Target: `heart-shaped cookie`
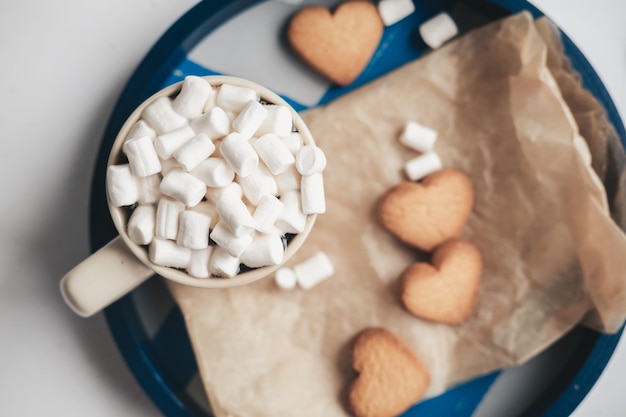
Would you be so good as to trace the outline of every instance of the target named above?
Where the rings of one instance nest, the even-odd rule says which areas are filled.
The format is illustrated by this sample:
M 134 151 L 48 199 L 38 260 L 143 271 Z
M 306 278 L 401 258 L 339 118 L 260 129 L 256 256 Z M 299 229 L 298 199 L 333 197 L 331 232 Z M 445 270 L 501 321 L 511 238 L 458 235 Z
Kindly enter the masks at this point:
M 405 343 L 386 329 L 380 328 L 368 328 L 359 334 L 353 349 L 353 368 L 359 372 L 359 376 L 350 388 L 349 397 L 352 410 L 357 417 L 393 417 L 399 415 L 420 399 L 430 382 L 430 377 L 428 371 Z
M 417 263 L 410 266 L 403 272 L 400 281 L 401 300 L 407 310 L 417 317 L 436 322 L 450 324 L 460 324 L 467 320 L 472 314 L 478 293 L 483 267 L 482 258 L 478 249 L 470 242 L 460 239 L 452 239 L 437 248 L 433 254 L 432 265 L 425 263 Z
M 327 8 L 320 6 L 312 6 L 306 7 L 297 12 L 290 20 L 287 32 L 288 41 L 297 54 L 309 65 L 318 72 L 337 84 L 344 86 L 353 82 L 365 68 L 377 47 L 383 32 L 383 24 L 377 9 L 373 3 L 366 1 L 349 1 L 341 4 L 332 14 Z
M 450 238 L 460 235 L 471 212 L 474 200 L 472 183 L 464 173 L 453 169 L 444 169 L 429 175 L 422 183 L 404 182 L 389 190 L 381 200 L 378 209 L 378 215 L 381 223 L 387 230 L 406 243 L 424 251 L 429 251 Z

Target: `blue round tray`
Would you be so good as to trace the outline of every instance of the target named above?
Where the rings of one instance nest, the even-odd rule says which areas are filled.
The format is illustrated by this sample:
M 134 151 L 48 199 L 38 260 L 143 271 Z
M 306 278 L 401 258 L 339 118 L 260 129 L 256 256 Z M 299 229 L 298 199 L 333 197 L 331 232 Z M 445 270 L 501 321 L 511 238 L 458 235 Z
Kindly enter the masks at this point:
M 197 374 L 197 367 L 182 316 L 160 281 L 153 279 L 106 309 L 105 316 L 116 343 L 127 364 L 144 390 L 166 417 L 207 417 L 212 415 Z M 95 252 L 117 235 L 106 205 L 105 181 L 106 161 L 117 133 L 128 116 L 141 102 L 158 90 L 191 74 L 204 75 L 215 73 L 213 69 L 195 62 L 190 56 L 195 47 L 218 29 L 245 11 L 264 5 L 260 0 L 213 1 L 202 1 L 182 17 L 162 36 L 145 57 L 128 82 L 113 111 L 103 136 L 93 178 L 90 211 L 91 250 Z M 508 408 L 507 415 L 514 417 L 553 417 L 570 415 L 595 383 L 610 358 L 621 335 L 603 335 L 580 326 L 574 329 L 553 347 L 529 365 L 541 383 L 533 383 L 533 395 L 517 409 Z M 539 10 L 524 0 L 439 0 L 414 0 L 416 11 L 412 16 L 386 29 L 381 44 L 386 43 L 384 54 L 373 61 L 353 84 L 345 88 L 329 87 L 317 103 L 323 104 L 423 54 L 425 50 L 415 42 L 414 32 L 418 24 L 444 9 L 458 16 L 469 28 L 524 10 L 530 11 L 535 17 L 543 16 Z M 494 389 L 504 375 L 497 372 L 460 385 L 438 397 L 422 402 L 405 413 L 403 417 L 436 416 L 466 417 L 484 414 L 485 402 L 508 401 L 488 392 L 503 392 Z M 565 49 L 576 70 L 581 74 L 584 86 L 602 102 L 622 141 L 626 140 L 626 132 L 611 98 L 593 68 L 569 38 L 563 34 Z M 298 110 L 306 109 L 306 105 L 285 97 Z M 518 377 L 522 386 L 528 377 Z

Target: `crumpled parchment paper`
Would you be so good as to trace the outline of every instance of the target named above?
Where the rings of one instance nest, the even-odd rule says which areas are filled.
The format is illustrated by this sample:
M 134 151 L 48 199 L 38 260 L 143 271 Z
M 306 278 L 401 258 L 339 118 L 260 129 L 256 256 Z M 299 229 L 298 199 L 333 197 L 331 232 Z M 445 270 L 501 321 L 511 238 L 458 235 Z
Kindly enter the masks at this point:
M 339 417 L 349 415 L 342 397 L 353 376 L 349 352 L 355 335 L 368 326 L 383 326 L 405 340 L 430 370 L 432 381 L 426 396 L 437 395 L 452 385 L 503 367 L 519 364 L 534 356 L 582 321 L 602 331 L 615 332 L 622 325 L 626 312 L 626 237 L 609 215 L 610 206 L 616 219 L 623 221 L 622 206 L 607 204 L 621 197 L 623 150 L 600 104 L 585 90 L 563 54 L 557 30 L 546 20 L 534 22 L 528 13 L 521 13 L 477 30 L 323 107 L 303 113 L 312 133 L 329 158 L 325 176 L 328 212 L 320 217 L 305 245 L 287 265 L 295 264 L 321 250 L 330 256 L 337 274 L 310 291 L 281 292 L 271 278 L 247 286 L 224 290 L 204 290 L 167 283 L 182 310 L 206 391 L 217 417 L 291 417 L 305 410 L 307 416 Z M 418 154 L 400 145 L 397 138 L 407 120 L 415 120 L 440 132 L 436 148 L 445 166 L 459 169 L 471 176 L 477 200 L 463 236 L 477 245 L 484 257 L 485 269 L 475 313 L 467 323 L 457 326 L 434 324 L 413 317 L 399 305 L 397 290 L 398 275 L 411 263 L 424 258 L 379 227 L 373 210 L 385 191 L 404 180 L 402 166 Z

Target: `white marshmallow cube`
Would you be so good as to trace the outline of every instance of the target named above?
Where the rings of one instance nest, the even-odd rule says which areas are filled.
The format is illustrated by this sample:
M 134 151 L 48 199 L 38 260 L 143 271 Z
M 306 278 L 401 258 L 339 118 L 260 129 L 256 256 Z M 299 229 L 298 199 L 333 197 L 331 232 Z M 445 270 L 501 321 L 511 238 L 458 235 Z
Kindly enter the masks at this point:
M 378 11 L 385 26 L 389 26 L 394 24 L 408 16 L 416 10 L 412 0 L 380 0 L 378 3 Z
M 436 171 L 442 169 L 443 165 L 441 160 L 437 154 L 431 151 L 423 154 L 406 162 L 404 167 L 407 177 L 412 181 L 417 181 Z
M 432 150 L 437 139 L 437 132 L 414 121 L 408 121 L 406 124 L 399 138 L 400 143 L 409 148 L 419 152 L 427 152 Z
M 213 107 L 205 114 L 191 121 L 191 126 L 196 133 L 203 133 L 210 137 L 213 140 L 221 138 L 225 136 L 230 132 L 231 120 L 224 110 L 219 107 Z
M 277 195 L 277 185 L 275 179 L 264 165 L 259 164 L 254 172 L 243 178 L 239 178 L 239 182 L 243 191 L 243 193 L 246 197 L 253 205 L 257 205 L 263 195 Z
M 156 213 L 156 231 L 155 233 L 157 238 L 175 240 L 178 234 L 179 222 L 180 215 L 185 209 L 185 205 L 179 201 L 162 198 L 159 202 Z
M 259 137 L 253 144 L 254 147 L 259 157 L 265 164 L 270 172 L 275 175 L 281 174 L 294 164 L 295 158 L 283 140 L 281 140 L 277 135 L 269 133 Z
M 205 214 L 195 211 L 187 210 L 182 212 L 179 219 L 179 228 L 177 238 L 177 244 L 180 246 L 195 250 L 204 249 L 208 247 L 211 218 Z
M 188 123 L 187 119 L 183 116 L 177 113 L 172 107 L 171 101 L 169 97 L 160 97 L 144 109 L 142 115 L 143 119 L 155 130 L 157 134 L 164 134 L 183 127 Z
M 283 173 L 279 174 L 275 176 L 275 180 L 277 184 L 278 191 L 278 195 L 282 195 L 290 191 L 295 191 L 300 189 L 301 175 L 297 171 L 294 164 Z
M 275 273 L 275 281 L 278 287 L 282 290 L 290 290 L 294 289 L 297 283 L 297 279 L 294 270 L 287 267 L 283 267 L 278 269 Z
M 156 203 L 161 196 L 160 190 L 159 189 L 161 180 L 161 176 L 159 174 L 149 175 L 151 176 L 142 177 L 137 179 L 138 187 L 138 202 L 141 204 L 149 204 Z
M 197 166 L 190 171 L 190 173 L 204 182 L 209 187 L 219 187 L 217 188 L 225 187 L 233 182 L 235 176 L 235 172 L 225 160 L 221 158 L 212 157 L 206 159 L 198 164 Z
M 250 100 L 258 101 L 260 97 L 258 93 L 254 90 L 255 89 L 228 84 L 222 84 L 219 88 L 217 95 L 216 104 L 224 109 L 224 110 L 238 112 L 242 110 Z
M 127 135 L 126 140 L 128 140 L 144 136 L 148 136 L 152 138 L 156 138 L 156 132 L 148 124 L 145 120 L 141 119 L 135 123 L 129 131 Z
M 419 26 L 419 33 L 426 44 L 432 49 L 436 49 L 443 45 L 446 42 L 458 34 L 458 29 L 453 19 L 447 13 L 442 12 Z
M 233 129 L 238 132 L 247 139 L 250 139 L 256 132 L 261 125 L 268 113 L 266 107 L 256 100 L 249 101 L 243 109 L 232 122 Z
M 229 197 L 240 200 L 243 198 L 243 192 L 241 187 L 237 182 L 233 182 L 228 185 L 224 187 L 207 187 L 206 197 L 213 202 L 216 203 L 223 198 Z
M 155 235 L 156 210 L 153 205 L 138 205 L 132 213 L 128 221 L 127 228 L 127 232 L 131 240 L 138 245 L 147 245 L 151 242 Z
M 281 196 L 281 201 L 284 205 L 283 209 L 275 223 L 276 227 L 283 233 L 300 233 L 304 231 L 306 224 L 307 217 L 303 212 L 301 206 L 301 195 L 299 191 L 290 191 Z
M 199 164 L 210 156 L 214 152 L 216 148 L 211 139 L 206 135 L 201 133 L 192 138 L 178 149 L 173 155 L 180 165 L 187 171 L 194 169 Z
M 185 171 L 178 169 L 174 169 L 167 174 L 163 179 L 160 185 L 160 192 L 168 196 L 180 201 L 189 207 L 193 207 L 199 203 L 205 195 L 207 187 L 203 182 Z
M 185 248 L 177 245 L 174 241 L 155 238 L 150 244 L 149 249 L 149 257 L 152 262 L 158 265 L 176 268 L 186 268 L 189 264 L 191 260 L 191 256 L 192 252 L 191 249 Z
M 238 175 L 243 178 L 246 177 L 256 170 L 259 160 L 258 156 L 254 149 L 247 139 L 237 132 L 234 132 L 227 135 L 220 144 L 220 152 L 224 158 Z
M 255 223 L 248 209 L 242 200 L 227 196 L 217 201 L 216 208 L 222 220 L 228 227 L 233 234 L 238 237 L 250 234 L 255 227 Z
M 187 272 L 192 276 L 198 278 L 207 278 L 210 276 L 209 267 L 209 261 L 212 253 L 214 249 L 213 247 L 206 247 L 208 248 L 197 250 L 192 250 L 190 262 L 187 268 Z
M 261 125 L 257 131 L 257 135 L 261 136 L 268 133 L 274 134 L 280 137 L 287 137 L 292 131 L 293 126 L 291 110 L 287 107 L 282 105 L 266 105 L 267 114 Z
M 312 145 L 305 145 L 300 149 L 296 155 L 295 164 L 297 169 L 300 174 L 305 176 L 320 173 L 326 168 L 327 161 L 324 152 L 319 147 Z
M 214 275 L 219 277 L 230 278 L 234 277 L 239 272 L 240 264 L 239 259 L 228 254 L 221 246 L 215 246 L 209 261 L 209 271 Z
M 297 281 L 301 288 L 308 290 L 312 288 L 330 277 L 334 274 L 334 267 L 327 255 L 323 252 L 319 252 L 308 259 L 294 266 L 293 269 L 297 279 Z
M 123 151 L 127 156 L 132 172 L 139 177 L 144 177 L 155 174 L 161 171 L 161 166 L 160 161 L 154 147 L 152 138 L 148 136 L 144 136 L 125 141 L 123 147 Z
M 213 88 L 207 81 L 200 77 L 196 76 L 186 76 L 182 83 L 181 89 L 177 96 L 172 101 L 172 107 L 176 112 L 185 117 L 190 119 L 195 118 L 201 115 L 207 102 L 213 93 Z
M 326 209 L 324 187 L 323 177 L 321 173 L 301 177 L 301 184 L 302 210 L 304 214 L 320 214 L 325 213 Z
M 277 265 L 282 262 L 284 255 L 284 246 L 281 236 L 276 234 L 271 234 L 258 237 L 251 242 L 243 252 L 240 257 L 240 262 L 251 268 L 257 268 L 272 265 Z
M 241 256 L 244 251 L 253 241 L 253 237 L 251 234 L 247 234 L 240 236 L 235 236 L 224 222 L 218 220 L 218 222 L 210 234 L 211 239 L 219 246 L 223 248 L 229 255 L 237 258 Z
M 171 158 L 176 151 L 196 135 L 192 128 L 188 126 L 183 127 L 158 136 L 155 140 L 154 145 L 157 153 L 160 158 L 165 159 Z
M 108 166 L 106 175 L 107 185 L 107 192 L 110 202 L 116 207 L 128 206 L 134 204 L 138 201 L 138 185 L 136 177 L 132 173 L 130 167 L 127 163 L 122 165 L 112 165 Z
M 273 196 L 265 194 L 261 197 L 258 204 L 253 213 L 253 219 L 255 223 L 255 229 L 263 233 L 270 233 L 275 229 L 274 225 L 276 221 L 283 209 L 284 205 L 280 200 Z
M 302 135 L 298 132 L 292 132 L 287 135 L 281 138 L 294 157 L 303 145 L 303 140 Z

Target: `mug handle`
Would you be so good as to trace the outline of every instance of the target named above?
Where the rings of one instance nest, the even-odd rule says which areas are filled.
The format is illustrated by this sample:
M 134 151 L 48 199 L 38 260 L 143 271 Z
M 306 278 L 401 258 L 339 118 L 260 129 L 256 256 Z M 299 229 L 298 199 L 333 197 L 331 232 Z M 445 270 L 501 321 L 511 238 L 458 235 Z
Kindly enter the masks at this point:
M 156 273 L 140 261 L 126 245 L 122 238 L 118 236 L 75 267 L 63 277 L 60 283 L 60 290 L 66 304 L 77 314 L 83 317 L 89 317 L 100 311 L 131 291 Z

